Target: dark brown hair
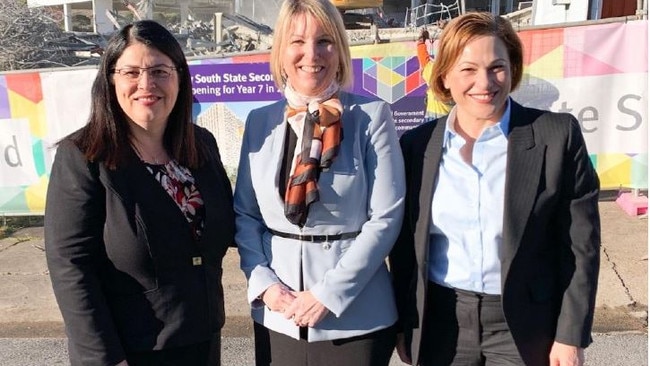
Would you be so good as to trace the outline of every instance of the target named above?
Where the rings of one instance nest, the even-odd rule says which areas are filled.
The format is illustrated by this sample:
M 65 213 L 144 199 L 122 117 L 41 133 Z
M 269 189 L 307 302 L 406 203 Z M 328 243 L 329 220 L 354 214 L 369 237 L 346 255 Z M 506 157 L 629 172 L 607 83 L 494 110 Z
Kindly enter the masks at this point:
M 130 131 L 128 119 L 118 103 L 114 85 L 112 81 L 115 64 L 127 47 L 135 43 L 141 43 L 161 52 L 171 59 L 177 71 L 179 80 L 179 91 L 176 102 L 169 116 L 163 139 L 164 146 L 170 156 L 185 167 L 196 168 L 204 159 L 204 154 L 195 143 L 194 130 L 192 119 L 192 108 L 193 100 L 190 75 L 185 56 L 178 42 L 168 30 L 154 21 L 144 20 L 125 26 L 110 39 L 104 52 L 96 77 L 92 86 L 92 102 L 90 116 L 87 124 L 79 132 L 72 135 L 72 139 L 90 161 L 103 161 L 109 168 L 114 169 L 124 163 L 129 153 L 130 144 Z

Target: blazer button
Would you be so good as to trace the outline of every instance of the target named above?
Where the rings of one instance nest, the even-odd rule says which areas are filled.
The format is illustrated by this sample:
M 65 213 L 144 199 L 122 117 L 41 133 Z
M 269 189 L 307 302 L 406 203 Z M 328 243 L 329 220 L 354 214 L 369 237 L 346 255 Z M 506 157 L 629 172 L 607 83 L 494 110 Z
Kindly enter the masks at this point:
M 331 248 L 331 244 L 328 242 L 324 243 L 322 246 L 323 250 L 329 250 Z

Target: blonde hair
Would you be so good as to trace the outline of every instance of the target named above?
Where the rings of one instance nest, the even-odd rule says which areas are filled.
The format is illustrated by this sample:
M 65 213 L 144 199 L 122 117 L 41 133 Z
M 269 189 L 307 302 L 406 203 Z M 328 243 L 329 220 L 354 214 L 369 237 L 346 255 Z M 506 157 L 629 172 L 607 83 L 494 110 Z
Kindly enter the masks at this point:
M 339 56 L 338 69 L 336 76 L 337 81 L 342 88 L 351 85 L 352 79 L 352 73 L 351 58 L 347 34 L 341 14 L 329 0 L 285 0 L 282 4 L 274 30 L 273 41 L 270 59 L 270 70 L 277 88 L 283 89 L 286 81 L 286 77 L 283 72 L 281 59 L 286 47 L 286 41 L 294 21 L 298 15 L 312 15 L 328 36 L 332 37 Z
M 444 85 L 444 77 L 454 66 L 463 50 L 468 44 L 477 38 L 485 36 L 493 36 L 501 40 L 505 45 L 509 56 L 511 84 L 510 93 L 516 89 L 521 81 L 523 72 L 523 53 L 521 41 L 509 21 L 501 17 L 485 12 L 471 12 L 452 19 L 444 28 L 440 37 L 440 44 L 437 56 L 435 60 L 430 84 L 433 92 L 440 100 L 447 102 L 452 100 L 451 92 Z

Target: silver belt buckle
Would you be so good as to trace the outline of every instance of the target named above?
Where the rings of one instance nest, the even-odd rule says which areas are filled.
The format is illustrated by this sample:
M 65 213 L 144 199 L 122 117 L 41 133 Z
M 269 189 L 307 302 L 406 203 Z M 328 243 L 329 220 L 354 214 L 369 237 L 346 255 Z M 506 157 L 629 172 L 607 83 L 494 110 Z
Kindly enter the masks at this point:
M 322 249 L 327 250 L 325 251 L 330 250 L 331 246 L 330 237 L 332 235 L 326 234 L 325 236 L 324 234 L 325 240 L 322 244 Z

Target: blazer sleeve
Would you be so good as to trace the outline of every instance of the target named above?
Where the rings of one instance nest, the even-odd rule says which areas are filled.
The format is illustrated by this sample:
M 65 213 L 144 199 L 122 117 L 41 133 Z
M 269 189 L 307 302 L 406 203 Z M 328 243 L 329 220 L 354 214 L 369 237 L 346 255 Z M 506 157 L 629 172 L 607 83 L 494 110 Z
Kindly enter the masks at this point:
M 263 302 L 257 299 L 268 287 L 281 281 L 270 267 L 266 256 L 263 251 L 263 235 L 267 230 L 256 198 L 256 194 L 252 183 L 250 162 L 248 158 L 251 147 L 250 141 L 251 133 L 255 127 L 251 125 L 252 121 L 263 121 L 265 117 L 256 115 L 256 111 L 252 111 L 248 116 L 246 121 L 241 150 L 237 179 L 234 196 L 234 206 L 236 218 L 236 232 L 235 237 L 240 257 L 240 266 L 248 280 L 247 300 L 254 307 L 263 307 Z
M 386 259 L 396 240 L 403 217 L 405 186 L 403 160 L 391 112 L 388 104 L 381 102 L 372 115 L 368 133 L 369 140 L 364 153 L 365 166 L 368 183 L 367 221 L 362 225 L 360 233 L 333 269 L 326 272 L 322 281 L 310 288 L 313 295 L 337 317 L 341 315 L 363 289 Z
M 98 178 L 97 165 L 88 162 L 79 149 L 70 141 L 65 140 L 59 145 L 52 167 L 47 193 L 44 223 L 44 231 L 46 258 L 55 296 L 64 319 L 71 350 L 78 353 L 74 356 L 87 365 L 115 365 L 126 358 L 109 310 L 98 271 L 104 265 L 105 253 L 103 242 L 103 228 L 105 220 L 105 196 L 104 189 Z
M 561 268 L 560 273 L 564 291 L 556 331 L 556 341 L 566 344 L 585 347 L 591 343 L 591 331 L 594 313 L 600 258 L 600 222 L 598 209 L 599 179 L 591 163 L 578 122 L 571 115 L 569 136 L 564 159 L 567 166 L 562 167 L 563 195 L 558 223 L 560 232 L 565 234 L 560 253 Z

